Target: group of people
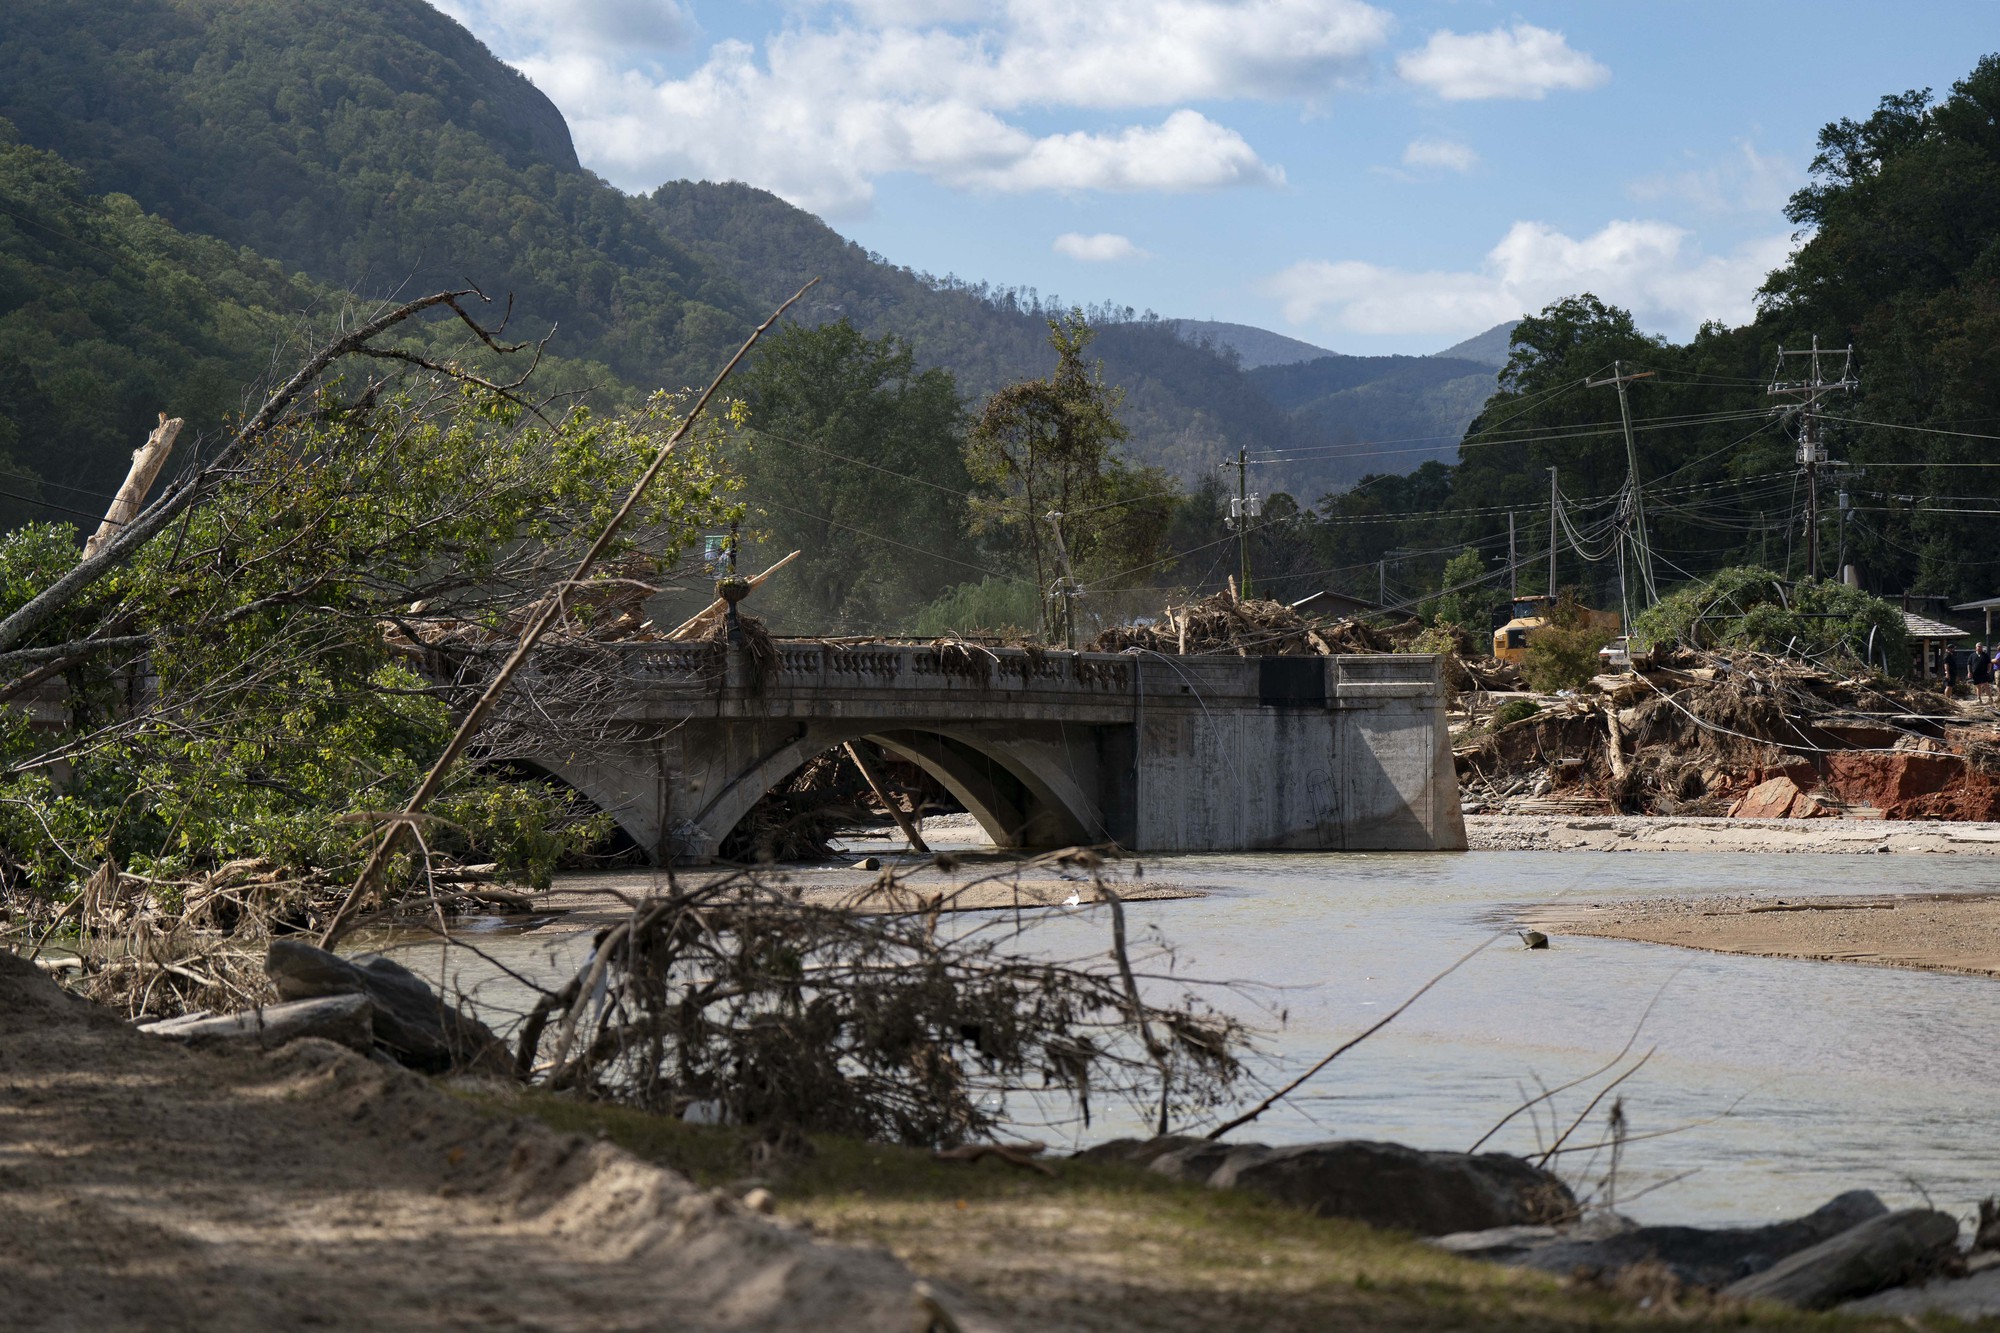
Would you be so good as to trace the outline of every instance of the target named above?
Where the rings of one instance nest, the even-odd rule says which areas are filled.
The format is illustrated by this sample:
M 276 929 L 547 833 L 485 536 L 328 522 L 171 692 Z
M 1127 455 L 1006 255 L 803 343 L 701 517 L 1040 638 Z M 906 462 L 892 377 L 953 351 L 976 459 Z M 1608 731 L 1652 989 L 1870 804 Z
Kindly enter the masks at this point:
M 1992 703 L 1996 697 L 1995 678 L 2000 675 L 2000 644 L 1992 648 L 1982 642 L 1976 644 L 1962 664 L 1959 651 L 1947 649 L 1943 654 L 1943 670 L 1947 696 L 1955 696 L 1962 681 L 1971 685 L 1976 703 Z

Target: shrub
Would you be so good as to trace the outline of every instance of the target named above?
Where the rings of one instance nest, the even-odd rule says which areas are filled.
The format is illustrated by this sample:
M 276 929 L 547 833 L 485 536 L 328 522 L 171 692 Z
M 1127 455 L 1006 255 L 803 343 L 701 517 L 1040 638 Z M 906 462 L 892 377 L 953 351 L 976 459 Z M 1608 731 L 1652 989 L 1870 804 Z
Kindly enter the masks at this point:
M 1598 651 L 1615 636 L 1608 630 L 1586 626 L 1567 627 L 1551 624 L 1534 630 L 1529 638 L 1522 669 L 1531 686 L 1542 693 L 1581 687 L 1599 671 Z
M 1538 714 L 1542 711 L 1540 705 L 1530 700 L 1518 699 L 1508 701 L 1493 711 L 1490 725 L 1495 729 L 1507 726 Z
M 911 616 L 910 633 L 920 637 L 936 637 L 951 633 L 1005 635 L 1023 633 L 1041 622 L 1035 587 L 1027 581 L 987 577 L 976 583 L 963 583 L 918 610 Z

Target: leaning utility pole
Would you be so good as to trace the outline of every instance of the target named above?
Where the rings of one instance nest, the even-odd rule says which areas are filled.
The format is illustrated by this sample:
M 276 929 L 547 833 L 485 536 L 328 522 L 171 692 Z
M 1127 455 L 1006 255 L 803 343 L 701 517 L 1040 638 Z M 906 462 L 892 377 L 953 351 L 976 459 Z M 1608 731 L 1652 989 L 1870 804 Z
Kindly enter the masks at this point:
M 1625 532 L 1621 538 L 1632 545 L 1644 592 L 1645 606 L 1651 606 L 1657 599 L 1650 547 L 1644 519 L 1641 481 L 1626 386 L 1632 381 L 1650 377 L 1654 372 L 1624 373 L 1621 361 L 1614 361 L 1614 376 L 1586 381 L 1586 387 L 1598 387 L 1608 384 L 1616 385 L 1621 414 L 1621 420 L 1628 457 L 1629 508 Z M 1632 620 L 1629 603 L 1623 608 L 1627 625 Z
M 1805 475 L 1807 495 L 1806 514 L 1806 561 L 1808 578 L 1817 578 L 1818 537 L 1817 520 L 1818 469 L 1828 461 L 1826 448 L 1820 438 L 1817 408 L 1819 399 L 1832 392 L 1847 392 L 1859 386 L 1852 374 L 1853 345 L 1845 348 L 1839 379 L 1828 381 L 1822 361 L 1822 352 L 1815 334 L 1810 349 L 1788 351 L 1780 346 L 1772 384 L 1767 388 L 1768 395 L 1798 398 L 1801 423 L 1797 459 Z M 1808 378 L 1801 380 L 1784 380 L 1786 357 L 1809 357 Z

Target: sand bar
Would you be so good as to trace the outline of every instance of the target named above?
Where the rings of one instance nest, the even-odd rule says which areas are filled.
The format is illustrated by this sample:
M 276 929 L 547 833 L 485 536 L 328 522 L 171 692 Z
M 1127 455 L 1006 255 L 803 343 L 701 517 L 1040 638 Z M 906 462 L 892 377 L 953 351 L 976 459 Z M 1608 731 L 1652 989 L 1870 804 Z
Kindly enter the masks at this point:
M 1727 896 L 1658 898 L 1542 907 L 1523 914 L 1525 921 L 1551 936 L 1552 947 L 1560 948 L 1563 935 L 1626 939 L 1730 953 L 1910 968 L 1983 976 L 2000 976 L 2000 893 L 1952 894 L 1850 895 L 1821 897 Z
M 1640 816 L 1480 815 L 1465 817 L 1472 851 L 1597 851 L 1749 853 L 1879 853 L 2000 855 L 2000 823 L 1852 819 L 1750 820 Z

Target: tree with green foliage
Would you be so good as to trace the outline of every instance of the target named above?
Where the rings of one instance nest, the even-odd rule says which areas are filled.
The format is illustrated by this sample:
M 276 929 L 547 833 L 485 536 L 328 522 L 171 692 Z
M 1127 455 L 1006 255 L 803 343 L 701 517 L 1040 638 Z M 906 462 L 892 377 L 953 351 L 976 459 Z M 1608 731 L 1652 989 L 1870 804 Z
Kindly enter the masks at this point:
M 895 336 L 867 339 L 844 319 L 813 328 L 789 324 L 769 339 L 736 387 L 748 409 L 749 427 L 736 461 L 751 501 L 761 557 L 799 549 L 803 555 L 757 598 L 768 619 L 791 632 L 830 633 L 890 629 L 906 614 L 973 570 L 965 534 L 969 479 L 961 455 L 966 416 L 951 375 L 939 369 L 917 371 L 912 348 Z
M 1445 564 L 1438 596 L 1429 608 L 1431 620 L 1440 627 L 1448 626 L 1472 632 L 1476 642 L 1493 628 L 1495 613 L 1508 601 L 1505 589 L 1490 581 L 1484 557 L 1475 549 L 1466 548 Z
M 1039 592 L 1048 597 L 1058 578 L 1073 573 L 1079 581 L 1115 588 L 1154 566 L 1178 492 L 1162 471 L 1129 465 L 1116 451 L 1127 433 L 1117 414 L 1123 394 L 1103 381 L 1101 364 L 1086 363 L 1085 352 L 1095 335 L 1080 309 L 1047 322 L 1058 364 L 1048 376 L 1007 386 L 990 396 L 966 441 L 967 471 L 990 492 L 971 505 L 973 529 L 990 540 L 1013 537 Z M 1041 616 L 1044 636 L 1056 637 L 1070 599 L 1050 597 Z
M 374 835 L 357 814 L 398 807 L 442 749 L 491 645 L 517 631 L 525 610 L 565 576 L 657 447 L 680 405 L 662 396 L 640 414 L 608 420 L 580 409 L 550 420 L 505 397 L 447 376 L 417 375 L 395 384 L 330 382 L 272 429 L 252 437 L 220 488 L 37 629 L 34 641 L 7 654 L 13 698 L 59 667 L 66 720 L 53 731 L 14 709 L 0 747 L 0 849 L 9 886 L 45 900 L 71 890 L 105 859 L 167 882 L 240 858 L 258 858 L 295 874 L 351 875 Z M 607 828 L 560 791 L 512 779 L 489 744 L 485 763 L 459 767 L 431 808 L 428 847 L 498 860 L 509 873 L 544 884 L 557 856 L 589 843 Z M 713 431 L 676 455 L 611 554 L 624 577 L 670 567 L 697 531 L 732 512 Z M 73 530 L 32 524 L 0 540 L 0 615 L 11 613 L 75 564 Z M 578 633 L 593 590 L 574 590 Z
M 1913 647 L 1901 612 L 1888 602 L 1841 583 L 1818 581 L 1789 583 L 1771 570 L 1754 567 L 1735 567 L 1675 591 L 1634 620 L 1631 638 L 1641 650 L 1670 645 L 1725 651 L 1734 648 L 1879 668 L 1893 676 L 1907 673 Z

